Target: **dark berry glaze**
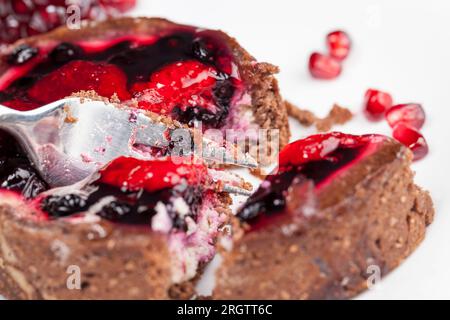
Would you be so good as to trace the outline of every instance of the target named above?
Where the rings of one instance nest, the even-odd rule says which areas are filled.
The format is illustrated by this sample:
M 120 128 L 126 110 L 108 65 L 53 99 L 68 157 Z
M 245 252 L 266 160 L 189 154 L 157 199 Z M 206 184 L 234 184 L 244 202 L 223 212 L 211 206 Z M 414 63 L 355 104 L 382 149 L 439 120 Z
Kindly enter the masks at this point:
M 159 202 L 164 206 L 172 222 L 172 227 L 182 230 L 186 229 L 185 217 L 189 216 L 194 220 L 204 197 L 209 195 L 208 191 L 203 190 L 202 185 L 207 178 L 206 169 L 203 165 L 189 165 L 185 163 L 177 164 L 170 159 L 146 161 L 123 157 L 115 160 L 98 174 L 100 176 L 83 189 L 88 192 L 57 195 L 50 195 L 39 200 L 40 208 L 47 214 L 49 219 L 53 219 L 74 216 L 92 209 L 97 215 L 103 218 L 117 223 L 146 226 L 150 227 L 152 217 L 157 213 L 156 208 Z M 183 199 L 189 209 L 189 213 L 184 216 L 179 214 L 175 205 L 177 197 Z
M 275 218 L 282 217 L 289 213 L 287 209 L 287 196 L 291 187 L 306 186 L 313 186 L 312 194 L 305 195 L 305 197 L 316 196 L 322 188 L 341 175 L 348 169 L 362 159 L 373 153 L 386 138 L 382 136 L 374 135 L 353 136 L 340 133 L 318 134 L 289 144 L 280 152 L 279 161 L 279 167 L 270 175 L 266 179 L 259 188 L 247 201 L 237 214 L 240 219 L 252 225 L 252 229 L 257 229 L 269 223 Z M 300 190 L 310 191 L 307 187 Z
M 0 188 L 20 193 L 27 199 L 31 199 L 36 197 L 40 193 L 47 190 L 48 186 L 33 167 L 21 147 L 17 144 L 12 136 L 0 130 Z
M 189 124 L 196 120 L 202 120 L 205 126 L 217 128 L 223 126 L 233 99 L 241 94 L 242 84 L 235 70 L 232 56 L 229 49 L 215 37 L 213 31 L 198 31 L 193 28 L 181 28 L 162 36 L 126 36 L 109 40 L 71 43 L 64 42 L 48 47 L 31 47 L 27 45 L 20 45 L 5 59 L 10 68 L 0 76 L 0 103 L 18 110 L 30 110 L 83 90 L 94 90 L 100 95 L 109 98 L 115 94 L 122 101 L 137 99 L 139 108 L 167 115 L 178 120 Z

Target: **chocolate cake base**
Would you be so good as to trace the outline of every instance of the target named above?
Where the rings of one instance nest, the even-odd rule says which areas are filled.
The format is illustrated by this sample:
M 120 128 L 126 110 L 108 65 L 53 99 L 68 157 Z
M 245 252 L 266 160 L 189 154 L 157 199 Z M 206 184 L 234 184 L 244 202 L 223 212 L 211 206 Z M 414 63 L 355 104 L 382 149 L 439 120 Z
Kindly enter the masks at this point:
M 33 214 L 27 206 L 16 199 L 8 196 L 0 207 L 0 294 L 9 299 L 188 299 L 194 295 L 194 287 L 198 277 L 177 285 L 172 282 L 172 263 L 168 243 L 168 235 L 152 231 L 147 228 L 113 224 L 108 221 L 75 223 L 62 220 L 37 222 L 23 217 L 29 214 Z M 229 197 L 224 197 L 223 208 L 217 207 L 217 211 L 227 211 Z M 203 265 L 198 269 L 198 274 L 202 273 Z
M 321 208 L 306 225 L 293 225 L 291 220 L 280 224 L 272 224 L 259 229 L 238 232 L 232 251 L 225 253 L 224 262 L 217 274 L 217 284 L 213 298 L 220 299 L 343 299 L 352 297 L 364 290 L 371 284 L 378 270 L 381 277 L 400 264 L 418 245 L 424 237 L 426 228 L 433 220 L 434 211 L 432 201 L 428 193 L 416 186 L 413 181 L 413 174 L 409 167 L 412 157 L 410 151 L 396 143 L 388 142 L 381 151 L 352 168 L 340 179 L 336 179 L 319 197 L 317 207 Z M 296 206 L 294 199 L 287 205 Z

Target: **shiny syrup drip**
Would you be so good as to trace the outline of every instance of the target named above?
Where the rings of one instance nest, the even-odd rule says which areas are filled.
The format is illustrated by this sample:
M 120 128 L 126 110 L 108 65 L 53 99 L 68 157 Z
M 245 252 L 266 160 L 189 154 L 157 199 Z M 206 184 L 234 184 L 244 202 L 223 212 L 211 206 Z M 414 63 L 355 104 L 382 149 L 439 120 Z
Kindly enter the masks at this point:
M 230 75 L 232 68 L 232 59 L 227 48 L 222 45 L 211 36 L 200 36 L 194 32 L 186 31 L 180 31 L 156 40 L 152 43 L 136 45 L 133 41 L 124 40 L 103 50 L 94 52 L 90 49 L 73 43 L 61 43 L 48 53 L 45 59 L 40 62 L 24 75 L 17 79 L 4 90 L 0 92 L 0 103 L 18 110 L 31 110 L 81 90 L 95 90 L 101 94 L 103 90 L 108 96 L 117 91 L 120 100 L 126 100 L 140 95 L 133 86 L 142 83 L 147 83 L 152 75 L 164 70 L 170 66 L 176 71 L 174 64 L 179 62 L 188 63 L 214 71 L 214 86 L 210 88 L 197 88 L 198 92 L 191 92 L 187 98 L 197 95 L 205 95 L 215 107 L 215 111 L 208 109 L 201 105 L 176 105 L 170 112 L 172 117 L 186 123 L 191 123 L 195 120 L 202 120 L 207 127 L 222 127 L 227 116 L 233 96 L 241 82 Z M 36 49 L 25 45 L 17 48 L 7 59 L 11 66 L 24 65 L 37 57 Z M 90 70 L 100 69 L 103 82 L 91 83 Z M 58 77 L 58 70 L 65 73 Z M 69 68 L 75 65 L 75 71 Z M 48 80 L 48 84 L 39 82 Z M 123 73 L 125 80 L 121 80 Z M 163 99 L 172 99 L 164 96 Z M 37 89 L 32 87 L 38 85 Z M 111 84 L 111 88 L 106 87 Z
M 242 220 L 247 222 L 255 228 L 260 227 L 270 222 L 272 218 L 284 213 L 286 213 L 286 195 L 288 188 L 292 185 L 294 180 L 299 181 L 311 181 L 316 188 L 329 177 L 350 163 L 359 156 L 366 146 L 364 145 L 359 145 L 353 148 L 342 146 L 339 147 L 324 158 L 304 163 L 300 165 L 281 167 L 278 174 L 269 175 L 265 181 L 258 189 L 248 200 L 244 206 L 238 213 L 238 217 Z

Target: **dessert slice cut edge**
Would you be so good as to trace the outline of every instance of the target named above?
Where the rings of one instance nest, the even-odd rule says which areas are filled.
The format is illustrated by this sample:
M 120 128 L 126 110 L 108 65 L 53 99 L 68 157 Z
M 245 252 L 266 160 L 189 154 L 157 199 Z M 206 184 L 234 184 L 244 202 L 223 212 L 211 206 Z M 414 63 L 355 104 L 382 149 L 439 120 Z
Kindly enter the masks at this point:
M 204 190 L 204 185 L 212 185 L 213 176 L 207 175 L 205 166 L 183 163 L 173 163 L 171 159 L 162 159 L 151 161 L 119 158 L 102 170 L 99 177 L 94 179 L 81 189 L 50 190 L 33 200 L 25 200 L 15 192 L 1 190 L 2 204 L 0 208 L 0 236 L 2 264 L 0 271 L 0 292 L 8 299 L 154 299 L 191 298 L 194 293 L 194 286 L 203 269 L 215 254 L 215 243 L 221 227 L 230 217 L 229 205 L 231 200 L 226 193 L 218 193 L 211 189 Z M 231 177 L 236 184 L 239 178 Z
M 431 196 L 413 183 L 413 173 L 410 168 L 412 156 L 409 150 L 392 139 L 377 135 L 355 136 L 331 133 L 312 137 L 289 144 L 289 157 L 281 151 L 280 164 L 294 163 L 294 168 L 300 168 L 291 182 L 284 185 L 274 177 L 264 182 L 238 214 L 240 227 L 235 230 L 232 249 L 224 252 L 224 261 L 217 272 L 214 299 L 341 299 L 350 298 L 374 285 L 412 253 L 424 238 L 426 229 L 433 219 L 434 211 Z M 362 147 L 358 140 L 363 140 L 362 151 L 352 158 L 358 161 L 343 166 L 339 165 L 348 153 L 347 147 Z M 261 188 L 270 188 L 271 183 L 284 188 L 283 197 L 275 197 L 273 192 L 262 192 Z M 327 177 L 311 175 L 309 169 L 320 166 L 327 173 Z M 261 206 L 251 215 L 248 210 L 258 202 L 266 200 L 266 211 Z M 299 161 L 307 149 L 312 160 Z M 275 176 L 282 177 L 284 172 L 282 168 Z M 270 205 L 276 200 L 277 206 Z M 340 142 L 336 146 L 335 138 Z

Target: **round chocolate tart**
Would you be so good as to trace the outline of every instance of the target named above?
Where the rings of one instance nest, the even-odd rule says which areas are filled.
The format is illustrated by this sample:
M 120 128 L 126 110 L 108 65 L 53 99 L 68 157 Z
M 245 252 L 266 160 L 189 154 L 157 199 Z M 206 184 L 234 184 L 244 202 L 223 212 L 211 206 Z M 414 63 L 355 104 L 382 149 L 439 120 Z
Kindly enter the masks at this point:
M 340 299 L 349 298 L 366 289 L 402 262 L 418 245 L 424 238 L 426 228 L 433 220 L 434 210 L 430 195 L 414 184 L 413 173 L 409 167 L 413 157 L 411 151 L 394 140 L 384 136 L 376 135 L 353 136 L 340 133 L 331 133 L 312 136 L 289 144 L 280 154 L 279 168 L 268 177 L 240 210 L 237 216 L 241 227 L 236 229 L 232 249 L 224 254 L 224 261 L 217 274 L 217 285 L 214 296 L 218 299 Z

